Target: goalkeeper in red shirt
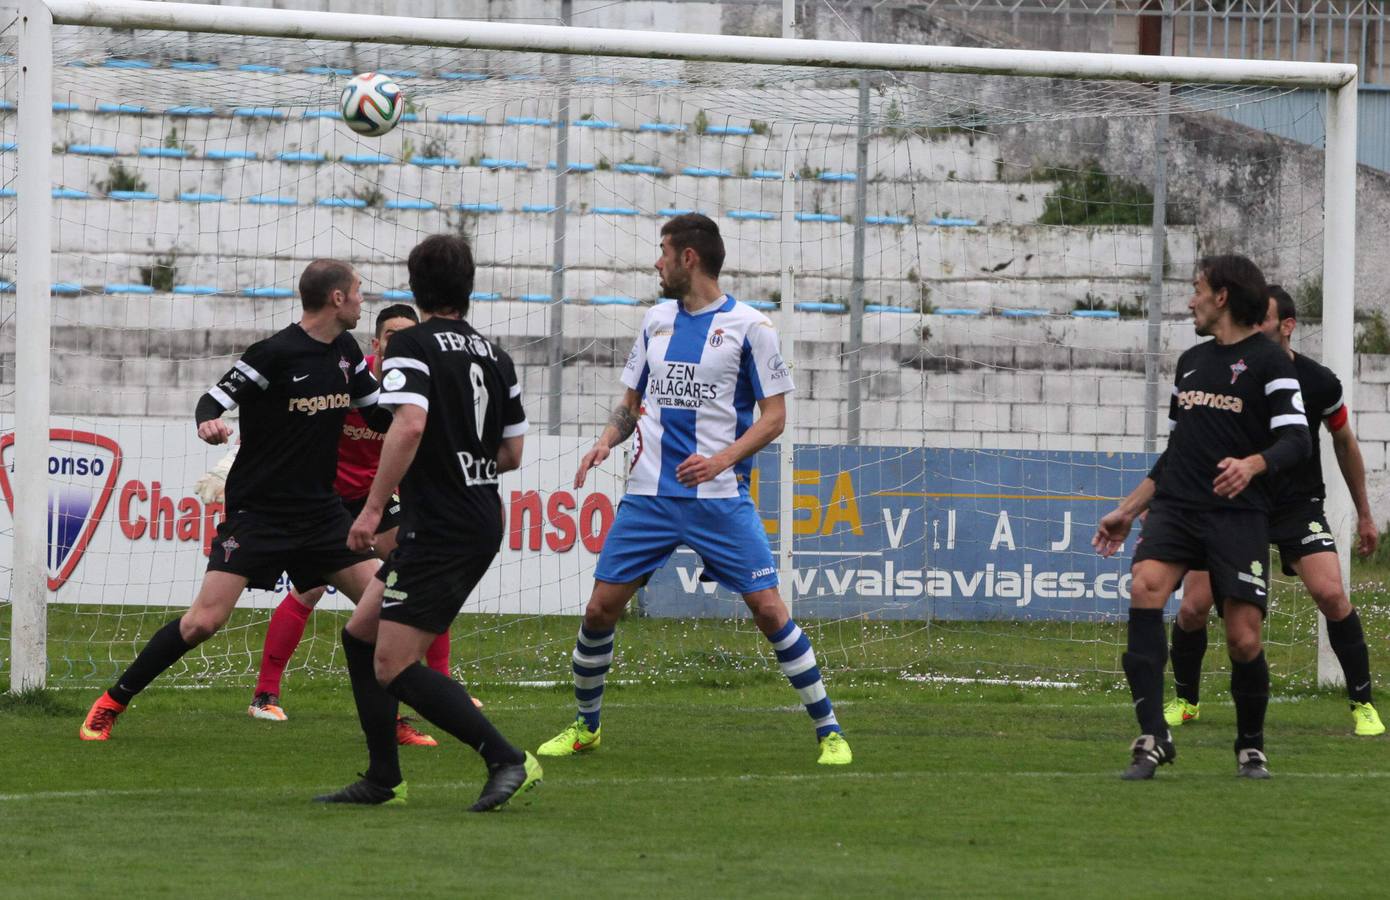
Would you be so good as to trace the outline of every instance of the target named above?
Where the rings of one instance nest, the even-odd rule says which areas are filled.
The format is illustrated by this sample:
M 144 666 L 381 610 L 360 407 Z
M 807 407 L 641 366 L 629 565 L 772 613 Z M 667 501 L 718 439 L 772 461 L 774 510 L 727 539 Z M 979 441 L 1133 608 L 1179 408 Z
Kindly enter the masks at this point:
M 280 700 L 282 674 L 303 636 L 310 614 L 326 590 L 322 586 L 300 593 L 290 590 L 270 617 L 258 678 L 248 714 L 254 718 L 269 721 L 285 721 L 287 717 Z M 384 435 L 371 429 L 355 410 L 348 413 L 339 442 L 337 474 L 334 487 L 353 518 L 361 511 L 378 466 Z M 391 335 L 417 323 L 419 318 L 411 305 L 397 304 L 385 308 L 377 314 L 375 333 L 367 363 L 380 381 L 380 363 Z M 396 532 L 399 519 L 399 498 L 393 497 L 376 534 L 374 552 L 384 560 L 396 546 Z M 207 500 L 219 500 L 236 450 L 198 483 L 198 492 Z M 441 634 L 427 649 L 426 663 L 441 674 L 449 675 L 449 635 Z M 435 739 L 418 731 L 402 717 L 397 724 L 398 742 L 403 745 L 436 746 Z

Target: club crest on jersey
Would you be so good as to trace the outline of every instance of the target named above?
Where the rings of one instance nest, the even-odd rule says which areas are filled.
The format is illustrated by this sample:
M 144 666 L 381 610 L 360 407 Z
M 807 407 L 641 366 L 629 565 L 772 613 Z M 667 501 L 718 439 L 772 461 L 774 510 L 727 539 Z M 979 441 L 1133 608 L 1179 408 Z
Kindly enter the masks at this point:
M 54 428 L 50 430 L 47 467 L 49 476 L 46 566 L 48 590 L 56 590 L 69 579 L 93 536 L 113 493 L 122 463 L 122 451 L 114 440 L 96 433 Z M 10 433 L 0 437 L 0 487 L 11 513 L 15 510 L 11 480 L 13 461 L 12 454 L 15 436 Z
M 241 546 L 235 539 L 234 536 L 229 536 L 226 540 L 222 542 L 222 546 L 224 553 L 224 563 L 230 561 L 230 557 L 233 552 Z
M 722 328 L 714 329 L 709 338 L 709 346 L 713 348 L 717 348 L 721 346 L 724 340 L 723 336 L 724 332 Z
M 345 357 L 340 357 L 338 365 L 344 377 L 345 383 L 350 383 L 350 375 L 351 365 Z
M 1232 370 L 1231 384 L 1235 384 L 1238 377 L 1248 369 L 1248 367 L 1242 358 L 1230 366 L 1231 372 Z

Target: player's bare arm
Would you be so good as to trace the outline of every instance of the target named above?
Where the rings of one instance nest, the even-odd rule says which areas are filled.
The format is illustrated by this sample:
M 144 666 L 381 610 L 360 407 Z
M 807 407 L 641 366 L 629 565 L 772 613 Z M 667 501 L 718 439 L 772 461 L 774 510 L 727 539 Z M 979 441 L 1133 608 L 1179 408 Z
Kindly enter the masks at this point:
M 626 441 L 636 429 L 642 397 L 634 389 L 627 389 L 614 408 L 604 429 L 592 448 L 583 457 L 576 473 L 573 485 L 576 490 L 583 487 L 589 470 L 603 463 L 607 458 L 612 448 Z
M 1092 541 L 1093 547 L 1099 555 L 1108 558 L 1121 549 L 1131 530 L 1134 520 L 1150 506 L 1156 490 L 1156 481 L 1146 476 L 1140 483 L 1116 508 L 1101 518 Z
M 387 503 L 413 461 L 418 450 L 424 431 L 427 414 L 426 410 L 417 406 L 405 404 L 397 408 L 384 440 L 379 467 L 375 476 L 364 508 L 352 525 L 348 539 L 348 547 L 358 552 L 366 552 L 372 547 L 378 525 Z
M 1332 433 L 1332 443 L 1341 473 L 1350 493 L 1357 512 L 1358 553 L 1362 556 L 1367 556 L 1374 552 L 1378 544 L 1379 532 L 1370 507 L 1366 489 L 1364 461 L 1356 438 L 1350 425 L 1345 425 Z
M 706 457 L 698 453 L 692 454 L 677 467 L 676 475 L 681 484 L 692 487 L 714 479 L 724 471 L 756 453 L 780 435 L 784 429 L 786 420 L 786 408 L 785 395 L 777 394 L 758 401 L 760 416 L 744 434 L 728 447 L 712 456 Z
M 499 474 L 519 469 L 522 461 L 523 452 L 524 436 L 519 435 L 511 438 L 504 438 L 499 447 L 496 459 Z

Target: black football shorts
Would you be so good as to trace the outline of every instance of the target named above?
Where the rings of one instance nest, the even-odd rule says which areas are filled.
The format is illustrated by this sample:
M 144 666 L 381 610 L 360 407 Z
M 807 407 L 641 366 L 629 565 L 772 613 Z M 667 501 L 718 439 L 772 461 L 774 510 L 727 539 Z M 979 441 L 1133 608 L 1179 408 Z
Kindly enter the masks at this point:
M 1149 510 L 1134 556 L 1134 563 L 1151 560 L 1185 564 L 1189 570 L 1208 571 L 1219 615 L 1224 615 L 1223 602 L 1229 598 L 1256 605 L 1263 613 L 1267 612 L 1269 564 L 1269 519 L 1263 511 L 1239 509 L 1192 509 L 1155 505 Z

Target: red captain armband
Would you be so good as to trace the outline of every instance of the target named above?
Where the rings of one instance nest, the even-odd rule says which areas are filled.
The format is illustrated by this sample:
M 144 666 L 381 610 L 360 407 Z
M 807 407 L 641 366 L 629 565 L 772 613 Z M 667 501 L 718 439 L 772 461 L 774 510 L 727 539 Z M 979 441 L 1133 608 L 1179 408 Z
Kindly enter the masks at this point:
M 1332 413 L 1325 418 L 1325 422 L 1329 432 L 1335 433 L 1347 424 L 1349 416 L 1347 406 L 1343 403 Z

